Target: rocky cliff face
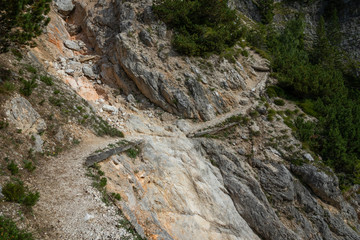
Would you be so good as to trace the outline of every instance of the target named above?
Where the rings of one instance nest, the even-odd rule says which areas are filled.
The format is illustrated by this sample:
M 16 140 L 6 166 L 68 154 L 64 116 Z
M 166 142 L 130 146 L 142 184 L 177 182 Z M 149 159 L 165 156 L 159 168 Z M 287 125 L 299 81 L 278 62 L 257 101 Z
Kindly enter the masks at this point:
M 303 149 L 300 142 L 293 137 L 286 121 L 299 115 L 301 111 L 289 102 L 281 107 L 274 104 L 262 94 L 266 83 L 271 81 L 267 72 L 254 71 L 260 67 L 266 70 L 267 62 L 250 50 L 250 57 L 237 56 L 232 62 L 218 56 L 212 56 L 208 59 L 182 57 L 172 50 L 170 42 L 172 32 L 162 23 L 156 20 L 151 10 L 152 1 L 99 0 L 95 1 L 76 1 L 71 11 L 60 10 L 62 5 L 57 5 L 62 18 L 55 14 L 46 36 L 43 49 L 50 49 L 33 53 L 39 58 L 47 59 L 48 70 L 56 74 L 93 105 L 93 110 L 124 131 L 129 141 L 142 139 L 143 143 L 137 156 L 125 153 L 115 155 L 100 164 L 108 180 L 108 191 L 120 194 L 122 200 L 116 202 L 141 236 L 151 239 L 360 239 L 359 217 L 360 213 L 359 191 L 356 186 L 345 199 L 339 189 L 338 180 L 331 170 L 322 166 L 318 156 Z M 253 6 L 251 2 L 239 1 L 240 7 L 246 3 L 251 14 Z M 118 88 L 127 96 L 119 95 Z M 199 120 L 209 120 L 202 124 Z

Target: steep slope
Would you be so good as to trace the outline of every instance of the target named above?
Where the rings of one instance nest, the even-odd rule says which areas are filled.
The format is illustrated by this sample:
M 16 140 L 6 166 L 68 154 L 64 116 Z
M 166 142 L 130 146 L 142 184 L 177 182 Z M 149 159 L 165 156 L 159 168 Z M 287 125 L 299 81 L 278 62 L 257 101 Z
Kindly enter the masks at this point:
M 150 239 L 359 239 L 359 194 L 357 186 L 345 198 L 340 191 L 337 178 L 329 168 L 323 166 L 318 156 L 303 149 L 300 142 L 296 140 L 287 124 L 303 112 L 288 101 L 282 106 L 275 105 L 263 92 L 267 83 L 271 82 L 267 67 L 268 62 L 249 49 L 249 57 L 237 55 L 234 59 L 212 56 L 207 59 L 181 57 L 170 46 L 171 32 L 152 15 L 151 8 L 152 1 L 111 1 L 101 0 L 96 2 L 90 1 L 76 1 L 71 11 L 57 7 L 62 16 L 52 11 L 52 22 L 32 53 L 49 71 L 60 78 L 91 104 L 91 109 L 113 126 L 123 130 L 128 141 L 142 140 L 143 144 L 136 149 L 112 156 L 99 164 L 107 179 L 107 192 L 120 194 L 122 200 L 114 201 L 141 236 Z M 109 222 L 113 217 L 106 218 L 106 224 L 100 225 L 102 208 L 94 216 L 94 228 L 80 222 L 84 206 L 74 211 L 74 219 L 65 208 L 73 208 L 86 203 L 90 190 L 76 194 L 70 188 L 72 180 L 80 179 L 74 186 L 74 190 L 88 189 L 89 180 L 81 177 L 85 170 L 73 171 L 74 166 L 80 168 L 80 161 L 92 151 L 101 150 L 108 140 L 89 139 L 84 145 L 60 157 L 59 163 L 74 159 L 55 180 L 46 181 L 56 164 L 44 165 L 44 176 L 38 178 L 42 185 L 63 189 L 67 196 L 58 195 L 60 199 L 76 196 L 76 204 L 66 201 L 59 205 L 48 201 L 53 190 L 42 189 L 42 193 L 45 197 L 35 209 L 43 218 L 54 208 L 58 214 L 47 219 L 55 230 L 47 232 L 48 238 L 58 239 L 63 237 L 81 239 L 109 238 L 118 240 L 118 235 Z M 88 229 L 106 229 L 108 226 L 112 231 L 103 235 L 91 236 Z M 71 235 L 67 229 L 72 225 L 79 229 Z M 61 218 L 60 224 L 55 217 Z

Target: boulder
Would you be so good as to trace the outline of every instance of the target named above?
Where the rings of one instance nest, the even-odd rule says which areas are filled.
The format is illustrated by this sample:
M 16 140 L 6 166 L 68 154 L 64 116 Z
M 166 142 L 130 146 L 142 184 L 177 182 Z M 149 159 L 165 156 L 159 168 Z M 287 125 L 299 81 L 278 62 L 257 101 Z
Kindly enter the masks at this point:
M 26 99 L 20 96 L 15 96 L 9 101 L 5 104 L 6 108 L 6 112 L 5 112 L 9 122 L 13 123 L 17 128 L 22 130 L 22 132 L 30 134 L 42 132 L 46 129 L 46 124 L 39 114 L 33 108 L 30 102 Z
M 300 166 L 295 165 L 291 165 L 291 171 L 300 178 L 303 182 L 309 186 L 318 197 L 324 201 L 329 203 L 337 207 L 340 207 L 340 202 L 343 200 L 339 186 L 338 178 L 332 173 L 330 169 L 327 169 L 328 173 L 326 173 L 315 166 L 310 164 L 304 164 Z
M 153 42 L 151 37 L 149 33 L 147 31 L 143 30 L 139 33 L 139 37 L 140 39 L 146 46 L 151 47 L 152 47 L 153 44 L 151 43 Z
M 81 48 L 77 42 L 70 40 L 65 40 L 64 43 L 65 47 L 66 47 L 72 50 L 79 51 L 81 50 Z
M 82 68 L 82 70 L 85 76 L 91 79 L 95 79 L 96 78 L 96 74 L 95 74 L 91 65 L 87 64 L 85 64 Z
M 72 0 L 55 0 L 55 5 L 58 11 L 59 12 L 64 15 L 68 15 L 74 10 L 75 6 L 72 2 Z
M 44 142 L 41 137 L 40 135 L 36 134 L 34 135 L 33 135 L 35 139 L 34 145 L 33 150 L 34 148 L 34 152 L 43 152 L 43 146 Z
M 116 107 L 109 105 L 105 104 L 105 106 L 104 104 L 102 108 L 103 110 L 104 111 L 109 112 L 115 115 L 116 114 L 118 113 L 118 109 Z

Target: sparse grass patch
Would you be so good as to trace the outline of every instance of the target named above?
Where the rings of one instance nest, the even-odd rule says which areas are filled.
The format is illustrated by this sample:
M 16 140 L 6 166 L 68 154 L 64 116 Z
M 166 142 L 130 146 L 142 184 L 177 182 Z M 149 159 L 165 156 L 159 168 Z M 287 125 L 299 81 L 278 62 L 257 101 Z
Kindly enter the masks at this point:
M 17 49 L 13 48 L 14 49 L 11 49 L 12 54 L 16 57 L 19 62 L 23 57 L 22 53 Z
M 53 97 L 49 97 L 49 99 L 48 99 L 51 105 L 52 104 L 54 106 L 61 107 L 62 103 L 62 100 L 58 98 Z
M 97 120 L 93 126 L 95 131 L 97 135 L 102 136 L 107 135 L 113 137 L 124 137 L 124 134 L 119 130 L 115 128 L 110 126 L 107 122 L 100 118 L 100 119 Z
M 8 93 L 13 92 L 16 88 L 15 84 L 9 81 L 7 81 L 3 82 L 0 86 L 0 93 Z
M 36 74 L 37 73 L 37 69 L 30 65 L 25 65 L 25 70 L 29 72 L 30 73 Z

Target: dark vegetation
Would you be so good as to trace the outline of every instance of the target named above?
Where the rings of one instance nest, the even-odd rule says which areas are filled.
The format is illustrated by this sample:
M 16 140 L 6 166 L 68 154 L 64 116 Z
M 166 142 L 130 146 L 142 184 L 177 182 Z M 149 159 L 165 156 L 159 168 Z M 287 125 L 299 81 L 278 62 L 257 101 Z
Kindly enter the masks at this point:
M 33 238 L 31 233 L 27 233 L 26 231 L 18 229 L 16 225 L 12 220 L 2 216 L 0 216 L 0 239 L 4 239 L 5 240 L 9 239 L 14 240 L 31 240 L 35 239 Z
M 34 192 L 29 191 L 20 180 L 17 180 L 6 183 L 2 190 L 2 194 L 4 195 L 6 201 L 20 203 L 24 205 L 24 206 L 31 207 L 35 205 L 38 200 L 40 196 L 38 192 L 32 193 Z
M 296 101 L 305 112 L 317 118 L 318 122 L 307 122 L 300 118 L 296 119 L 291 125 L 296 129 L 296 135 L 303 141 L 305 146 L 321 155 L 323 161 L 334 169 L 340 180 L 341 187 L 345 188 L 351 184 L 360 184 L 360 94 L 359 63 L 348 58 L 339 47 L 341 36 L 339 22 L 337 15 L 336 1 L 330 1 L 324 16 L 320 20 L 317 30 L 317 36 L 312 47 L 308 46 L 304 40 L 304 22 L 301 16 L 288 22 L 284 30 L 280 32 L 275 30 L 269 25 L 261 25 L 256 29 L 249 32 L 247 39 L 254 47 L 266 51 L 271 61 L 272 73 L 278 80 L 278 84 L 269 88 L 267 92 L 270 97 L 279 97 L 286 98 Z M 281 105 L 280 99 L 274 99 L 275 104 Z
M 175 49 L 181 54 L 193 56 L 204 56 L 213 53 L 220 53 L 226 49 L 235 45 L 244 32 L 240 27 L 240 23 L 235 11 L 230 9 L 227 5 L 227 0 L 220 1 L 216 0 L 160 0 L 155 3 L 153 7 L 155 14 L 171 28 L 174 29 L 175 33 L 172 43 Z
M 13 44 L 33 44 L 32 39 L 40 35 L 44 26 L 48 25 L 50 18 L 46 17 L 50 10 L 50 6 L 51 0 L 20 0 L 14 1 L 4 0 L 0 0 L 0 53 L 8 51 L 9 46 Z

